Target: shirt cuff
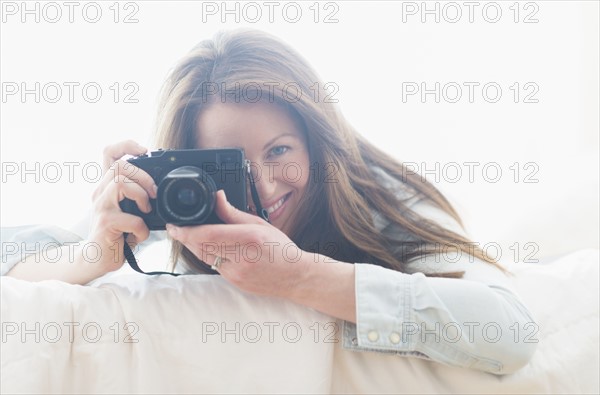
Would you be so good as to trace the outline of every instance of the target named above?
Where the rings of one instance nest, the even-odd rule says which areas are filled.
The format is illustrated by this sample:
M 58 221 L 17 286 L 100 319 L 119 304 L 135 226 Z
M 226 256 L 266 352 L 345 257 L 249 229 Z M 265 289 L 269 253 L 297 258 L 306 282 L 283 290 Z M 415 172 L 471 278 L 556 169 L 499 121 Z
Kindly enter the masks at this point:
M 356 310 L 357 324 L 343 322 L 343 346 L 347 349 L 361 351 L 374 351 L 408 355 L 429 359 L 426 355 L 416 350 L 417 346 L 414 333 L 419 328 L 411 328 L 409 324 L 417 322 L 413 316 L 413 286 L 414 276 L 424 276 L 420 273 L 411 275 L 386 269 L 372 264 L 356 264 L 355 270 L 356 304 Z

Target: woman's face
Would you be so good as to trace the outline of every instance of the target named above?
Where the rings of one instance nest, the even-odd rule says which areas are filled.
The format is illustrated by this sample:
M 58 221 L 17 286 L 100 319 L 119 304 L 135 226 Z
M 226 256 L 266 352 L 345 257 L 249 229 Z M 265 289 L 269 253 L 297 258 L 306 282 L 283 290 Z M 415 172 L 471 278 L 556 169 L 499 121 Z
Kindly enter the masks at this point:
M 306 140 L 300 122 L 283 107 L 273 103 L 259 102 L 255 103 L 214 103 L 202 111 L 198 119 L 196 133 L 198 148 L 242 148 L 245 152 L 246 158 L 251 161 L 257 189 L 263 208 L 269 212 L 270 222 L 286 234 L 290 234 L 290 222 L 306 189 L 309 176 L 309 157 Z M 256 212 L 248 190 L 248 199 L 252 212 Z

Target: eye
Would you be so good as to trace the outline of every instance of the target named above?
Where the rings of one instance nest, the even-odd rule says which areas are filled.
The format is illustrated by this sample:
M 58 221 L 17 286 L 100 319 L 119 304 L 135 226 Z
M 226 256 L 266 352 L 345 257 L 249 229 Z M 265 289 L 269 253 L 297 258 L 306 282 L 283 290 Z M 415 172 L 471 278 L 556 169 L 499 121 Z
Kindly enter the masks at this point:
M 269 154 L 275 156 L 279 156 L 283 154 L 289 150 L 289 147 L 287 146 L 276 146 L 270 150 Z

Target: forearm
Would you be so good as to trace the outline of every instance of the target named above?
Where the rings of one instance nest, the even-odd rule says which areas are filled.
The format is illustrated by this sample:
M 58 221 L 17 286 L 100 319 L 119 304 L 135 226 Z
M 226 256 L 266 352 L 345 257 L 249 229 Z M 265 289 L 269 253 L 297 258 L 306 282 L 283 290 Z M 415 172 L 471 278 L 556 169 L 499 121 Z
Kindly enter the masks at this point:
M 371 264 L 355 265 L 356 286 L 357 326 L 348 326 L 349 331 L 345 332 L 345 347 L 355 350 L 376 351 L 425 356 L 439 362 L 500 374 L 512 373 L 527 363 L 533 354 L 536 344 L 525 337 L 515 340 L 515 330 L 535 332 L 535 323 L 526 309 L 515 295 L 495 282 L 493 277 L 487 279 L 488 284 L 473 280 L 427 277 L 421 273 L 410 274 L 398 272 Z M 475 263 L 471 263 L 471 269 L 476 272 Z M 487 278 L 480 274 L 480 281 Z M 477 265 L 488 265 L 482 262 Z
M 96 278 L 104 275 L 106 271 L 102 264 L 86 256 L 82 247 L 63 246 L 50 250 L 44 250 L 37 253 L 29 255 L 13 267 L 6 275 L 14 278 L 31 281 L 58 280 L 74 284 L 85 284 Z
M 356 323 L 355 274 L 354 265 L 337 261 L 325 256 L 316 254 L 306 254 L 306 262 L 301 266 L 301 273 L 297 274 L 299 279 L 293 287 L 287 291 L 284 297 L 296 303 L 309 307 L 333 317 Z

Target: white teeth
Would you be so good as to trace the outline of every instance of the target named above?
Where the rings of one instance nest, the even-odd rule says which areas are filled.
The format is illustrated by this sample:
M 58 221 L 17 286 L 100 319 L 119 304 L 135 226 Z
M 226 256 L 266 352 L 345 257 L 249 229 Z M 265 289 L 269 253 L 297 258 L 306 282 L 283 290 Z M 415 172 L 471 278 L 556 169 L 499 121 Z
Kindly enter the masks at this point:
M 266 209 L 268 213 L 269 214 L 273 213 L 276 210 L 283 204 L 286 198 L 285 196 L 272 206 Z

